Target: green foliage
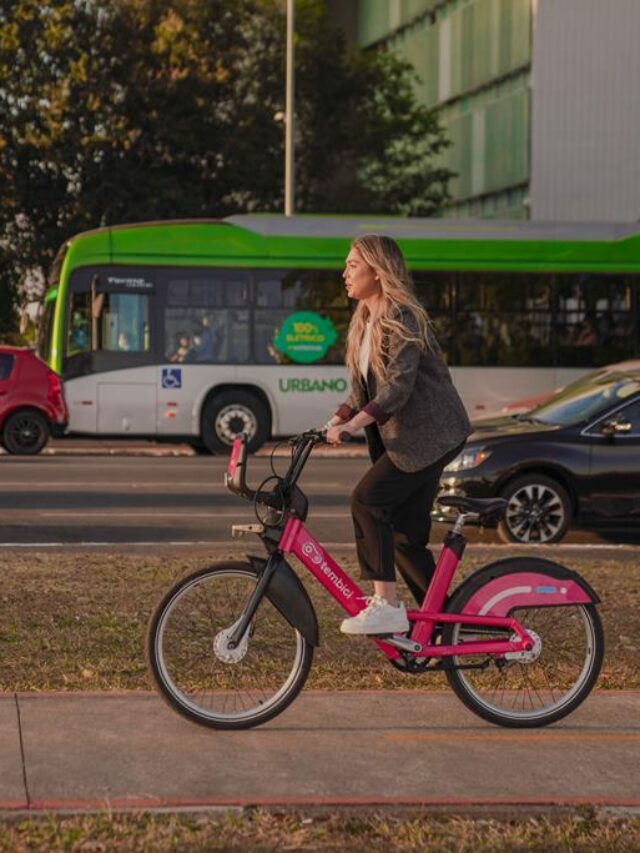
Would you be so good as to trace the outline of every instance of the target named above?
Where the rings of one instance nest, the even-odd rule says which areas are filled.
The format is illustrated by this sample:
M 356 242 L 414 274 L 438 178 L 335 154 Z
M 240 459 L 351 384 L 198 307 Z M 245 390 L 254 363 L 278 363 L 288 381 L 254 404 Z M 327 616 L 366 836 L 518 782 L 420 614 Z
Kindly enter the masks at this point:
M 186 217 L 214 217 L 252 210 L 282 210 L 284 127 L 273 117 L 284 109 L 284 4 L 276 0 L 20 0 L 3 0 L 0 12 L 0 239 L 5 247 L 0 269 L 0 291 L 15 299 L 15 284 L 32 269 L 47 269 L 61 241 L 80 230 L 117 222 Z M 321 0 L 298 0 L 296 23 L 297 109 L 297 209 L 302 211 L 419 214 L 436 214 L 447 196 L 448 171 L 431 167 L 432 158 L 447 144 L 435 116 L 415 102 L 411 68 L 387 53 L 348 51 L 342 36 L 330 26 Z M 14 322 L 10 311 L 0 317 L 0 331 Z

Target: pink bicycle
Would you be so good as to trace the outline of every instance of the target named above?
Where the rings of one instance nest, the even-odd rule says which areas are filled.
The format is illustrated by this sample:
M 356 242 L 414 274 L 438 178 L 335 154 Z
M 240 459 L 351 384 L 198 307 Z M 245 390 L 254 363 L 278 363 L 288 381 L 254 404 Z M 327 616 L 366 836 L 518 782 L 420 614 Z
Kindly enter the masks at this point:
M 311 668 L 314 649 L 319 643 L 318 619 L 305 588 L 286 560 L 293 554 L 351 616 L 364 608 L 363 593 L 304 526 L 309 502 L 297 483 L 314 446 L 324 441 L 323 433 L 311 430 L 292 440 L 292 459 L 285 476 L 272 475 L 255 491 L 246 485 L 247 441 L 239 437 L 234 443 L 225 481 L 232 492 L 255 503 L 258 524 L 234 526 L 234 533 L 257 532 L 267 550 L 266 557 L 248 556 L 247 562 L 220 562 L 184 577 L 167 592 L 150 619 L 147 647 L 150 668 L 161 694 L 177 712 L 200 724 L 224 730 L 258 726 L 282 712 L 301 691 Z M 409 633 L 371 637 L 388 661 L 401 672 L 414 675 L 443 670 L 455 693 L 470 710 L 490 722 L 509 727 L 540 727 L 565 717 L 584 701 L 597 679 L 603 659 L 604 640 L 595 591 L 576 573 L 547 559 L 527 557 L 501 559 L 473 572 L 448 596 L 449 587 L 465 548 L 464 523 L 473 519 L 492 524 L 504 514 L 505 500 L 450 496 L 439 501 L 458 510 L 457 520 L 445 538 L 435 573 L 420 608 L 407 611 L 411 627 Z

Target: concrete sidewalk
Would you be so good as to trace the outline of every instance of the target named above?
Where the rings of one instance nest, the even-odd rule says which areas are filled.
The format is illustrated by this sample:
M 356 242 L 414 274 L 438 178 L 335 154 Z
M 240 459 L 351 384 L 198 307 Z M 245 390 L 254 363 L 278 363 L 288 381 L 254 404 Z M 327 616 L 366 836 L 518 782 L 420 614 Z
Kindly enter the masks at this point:
M 160 808 L 171 809 L 226 806 L 377 805 L 411 805 L 461 807 L 574 806 L 585 803 L 634 810 L 640 807 L 640 691 L 598 691 L 568 719 L 546 729 L 520 730 L 496 728 L 471 715 L 450 693 L 407 691 L 324 692 L 308 690 L 280 717 L 260 728 L 237 732 L 207 730 L 180 718 L 153 693 L 29 693 L 0 695 L 0 809 L 5 813 L 19 811 Z

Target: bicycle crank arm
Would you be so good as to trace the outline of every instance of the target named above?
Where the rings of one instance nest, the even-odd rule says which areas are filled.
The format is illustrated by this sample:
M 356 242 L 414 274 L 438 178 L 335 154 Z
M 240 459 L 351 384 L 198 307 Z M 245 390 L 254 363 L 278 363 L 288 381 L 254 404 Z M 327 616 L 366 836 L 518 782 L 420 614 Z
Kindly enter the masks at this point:
M 378 640 L 382 640 L 386 643 L 395 647 L 402 651 L 418 654 L 422 651 L 422 644 L 414 641 L 406 637 L 397 636 L 392 634 L 376 634 L 371 636 Z

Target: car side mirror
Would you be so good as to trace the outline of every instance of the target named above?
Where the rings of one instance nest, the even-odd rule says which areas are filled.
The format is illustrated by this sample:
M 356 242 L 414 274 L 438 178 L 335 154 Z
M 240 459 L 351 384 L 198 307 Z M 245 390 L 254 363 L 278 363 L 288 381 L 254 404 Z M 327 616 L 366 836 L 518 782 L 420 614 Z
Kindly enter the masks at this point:
M 600 433 L 606 437 L 613 437 L 618 434 L 623 434 L 628 433 L 632 430 L 632 425 L 629 421 L 612 419 L 604 422 L 600 427 Z

